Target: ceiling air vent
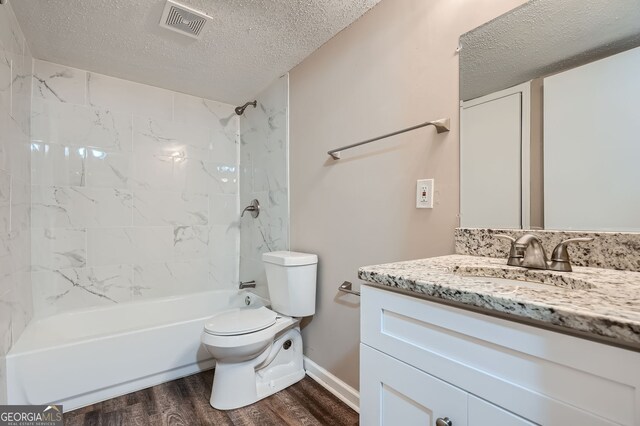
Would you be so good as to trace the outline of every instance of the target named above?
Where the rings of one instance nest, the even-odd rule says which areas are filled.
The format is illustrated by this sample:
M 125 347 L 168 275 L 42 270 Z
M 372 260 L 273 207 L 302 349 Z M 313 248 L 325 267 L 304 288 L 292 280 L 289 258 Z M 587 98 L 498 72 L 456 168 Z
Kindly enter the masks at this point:
M 201 12 L 171 0 L 167 0 L 163 14 L 160 22 L 160 26 L 190 37 L 199 38 L 205 24 L 211 17 Z

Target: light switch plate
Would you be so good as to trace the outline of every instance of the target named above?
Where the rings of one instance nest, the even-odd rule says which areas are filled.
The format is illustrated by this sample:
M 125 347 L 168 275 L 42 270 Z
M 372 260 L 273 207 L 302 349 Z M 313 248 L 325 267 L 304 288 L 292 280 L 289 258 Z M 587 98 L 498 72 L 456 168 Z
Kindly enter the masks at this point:
M 421 179 L 417 180 L 416 195 L 416 208 L 433 208 L 434 181 L 434 179 Z

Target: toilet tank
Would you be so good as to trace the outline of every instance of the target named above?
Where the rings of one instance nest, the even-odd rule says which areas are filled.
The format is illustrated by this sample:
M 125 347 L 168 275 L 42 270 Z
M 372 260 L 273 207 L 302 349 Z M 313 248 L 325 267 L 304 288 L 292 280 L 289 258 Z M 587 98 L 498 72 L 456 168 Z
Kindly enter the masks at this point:
M 284 315 L 295 317 L 309 316 L 315 314 L 316 289 L 317 255 L 304 253 L 285 251 L 263 253 L 263 260 L 265 267 L 269 292 L 273 310 Z

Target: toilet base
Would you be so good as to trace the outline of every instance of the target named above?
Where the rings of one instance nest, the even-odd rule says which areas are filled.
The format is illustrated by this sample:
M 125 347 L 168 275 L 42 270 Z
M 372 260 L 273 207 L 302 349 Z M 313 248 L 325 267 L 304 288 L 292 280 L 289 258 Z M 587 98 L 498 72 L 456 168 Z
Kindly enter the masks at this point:
M 255 359 L 240 363 L 231 363 L 217 362 L 215 370 L 210 403 L 212 407 L 222 410 L 228 410 L 243 407 L 254 403 L 300 381 L 306 375 L 303 364 L 302 341 L 299 326 L 288 330 L 275 340 L 276 341 Z

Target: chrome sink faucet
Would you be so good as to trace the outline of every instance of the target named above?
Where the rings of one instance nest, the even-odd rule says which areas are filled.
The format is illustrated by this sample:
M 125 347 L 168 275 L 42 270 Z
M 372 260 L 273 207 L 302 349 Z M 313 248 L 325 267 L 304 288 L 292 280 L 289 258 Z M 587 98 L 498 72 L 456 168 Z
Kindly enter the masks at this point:
M 496 237 L 507 239 L 511 242 L 511 245 L 507 265 L 522 267 L 533 269 L 546 269 L 564 272 L 571 272 L 572 270 L 567 245 L 572 243 L 593 241 L 593 238 L 574 238 L 563 241 L 556 246 L 549 261 L 540 240 L 537 236 L 530 234 L 526 234 L 517 239 L 506 235 L 496 235 Z
M 497 237 L 507 239 L 511 242 L 511 246 L 507 264 L 511 266 L 515 266 L 536 269 L 548 269 L 547 261 L 548 262 L 545 250 L 537 236 L 530 234 L 526 234 L 517 239 L 515 239 L 506 235 L 496 235 Z

